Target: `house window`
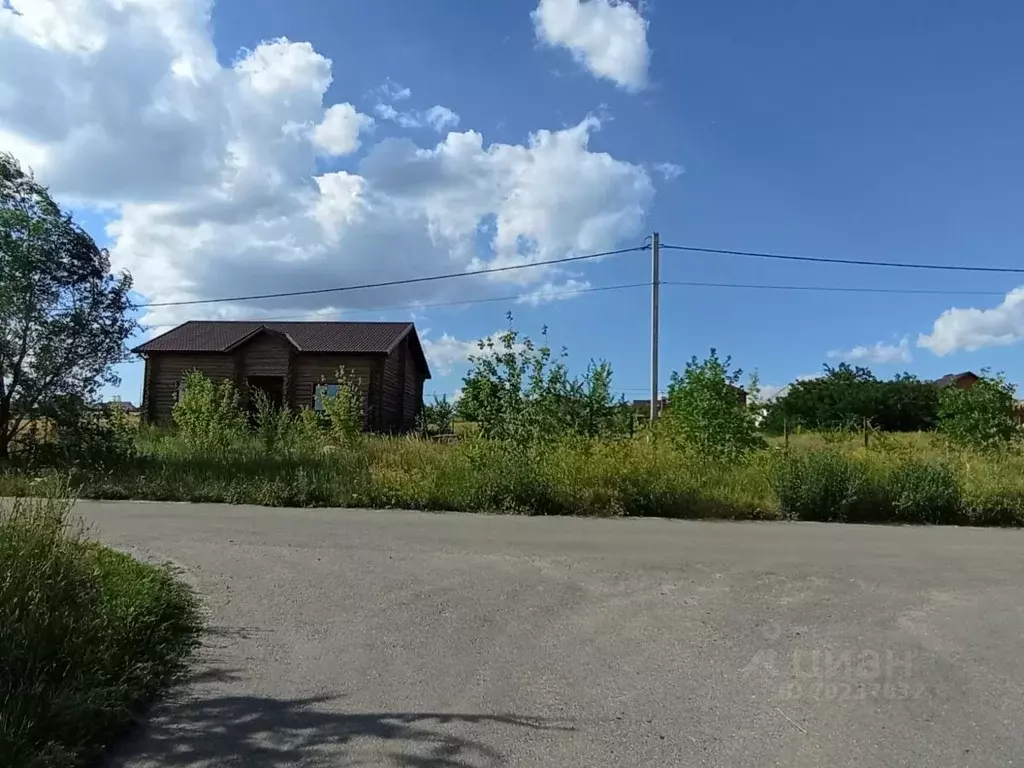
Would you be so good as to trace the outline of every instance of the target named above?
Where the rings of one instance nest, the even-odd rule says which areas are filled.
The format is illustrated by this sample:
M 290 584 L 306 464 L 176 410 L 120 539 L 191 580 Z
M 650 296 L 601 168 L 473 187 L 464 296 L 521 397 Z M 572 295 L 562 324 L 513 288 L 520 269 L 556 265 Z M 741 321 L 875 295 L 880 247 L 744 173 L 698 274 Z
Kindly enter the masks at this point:
M 325 396 L 330 397 L 336 396 L 339 390 L 339 384 L 321 384 L 314 387 L 313 404 L 314 411 L 323 411 L 323 399 Z

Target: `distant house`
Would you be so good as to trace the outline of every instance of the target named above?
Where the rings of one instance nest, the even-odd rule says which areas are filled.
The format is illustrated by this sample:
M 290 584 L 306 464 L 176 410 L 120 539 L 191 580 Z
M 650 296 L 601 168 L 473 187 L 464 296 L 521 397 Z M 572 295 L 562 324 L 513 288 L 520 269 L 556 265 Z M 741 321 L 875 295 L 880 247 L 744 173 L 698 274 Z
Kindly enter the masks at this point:
M 277 406 L 318 408 L 321 395 L 337 385 L 337 370 L 342 367 L 359 380 L 366 402 L 365 429 L 376 431 L 397 432 L 412 430 L 422 407 L 424 381 L 431 376 L 416 329 L 412 323 L 380 322 L 280 322 L 194 321 L 183 324 L 133 349 L 145 359 L 142 418 L 150 422 L 168 422 L 186 374 L 196 369 L 211 379 L 232 381 L 240 393 L 244 404 L 251 405 L 254 392 L 260 390 Z
M 954 386 L 960 389 L 970 389 L 981 378 L 976 374 L 967 370 L 966 372 L 948 374 L 932 382 L 935 386 L 944 388 L 945 387 Z

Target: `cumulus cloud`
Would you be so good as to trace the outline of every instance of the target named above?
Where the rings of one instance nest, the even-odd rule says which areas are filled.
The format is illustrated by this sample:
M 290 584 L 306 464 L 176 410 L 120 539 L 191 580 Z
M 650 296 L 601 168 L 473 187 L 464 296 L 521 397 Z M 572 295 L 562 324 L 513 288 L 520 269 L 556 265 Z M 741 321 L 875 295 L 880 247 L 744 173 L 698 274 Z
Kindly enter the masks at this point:
M 637 91 L 646 86 L 650 52 L 647 39 L 647 23 L 636 7 L 625 0 L 540 0 L 538 7 L 531 13 L 537 38 L 547 45 L 567 48 L 576 60 L 596 76 L 611 80 L 624 90 Z
M 487 350 L 481 350 L 481 341 L 484 345 L 493 344 L 497 348 L 503 349 L 500 340 L 505 331 L 497 331 L 481 339 L 460 339 L 447 333 L 436 339 L 430 338 L 429 331 L 423 333 L 422 345 L 424 352 L 431 369 L 448 376 L 455 368 L 468 364 L 470 355 L 487 355 Z M 513 349 L 520 350 L 524 348 L 521 343 L 513 344 Z
M 462 340 L 446 333 L 437 339 L 426 338 L 422 340 L 423 349 L 429 366 L 443 375 L 449 375 L 456 365 L 463 364 L 468 361 L 469 356 L 479 352 L 478 340 Z
M 332 79 L 332 63 L 307 43 L 279 39 L 261 42 L 225 66 L 210 41 L 210 0 L 79 0 L 71 5 L 50 0 L 9 0 L 0 7 L 0 143 L 17 151 L 62 200 L 106 211 L 113 264 L 132 270 L 138 290 L 151 302 L 193 301 L 220 296 L 296 291 L 535 262 L 571 254 L 608 250 L 639 234 L 653 195 L 651 179 L 642 167 L 589 148 L 601 121 L 592 116 L 561 130 L 537 130 L 521 144 L 488 143 L 477 131 L 451 132 L 436 145 L 421 146 L 406 138 L 389 138 L 370 148 L 358 146 L 372 120 L 347 103 L 323 103 Z M 194 307 L 152 307 L 143 321 L 161 326 L 196 317 L 235 318 L 305 314 L 328 306 L 347 309 L 460 298 L 498 282 L 542 286 L 558 278 L 548 267 L 391 289 Z M 318 171 L 318 155 L 359 153 L 349 171 Z M 450 125 L 454 114 L 437 110 L 433 123 Z
M 373 118 L 360 113 L 349 103 L 333 105 L 326 110 L 323 120 L 313 129 L 312 140 L 315 145 L 329 155 L 347 155 L 359 149 L 360 145 L 359 135 L 362 131 L 369 130 L 374 124 Z
M 878 342 L 870 346 L 857 346 L 847 350 L 833 350 L 828 353 L 829 358 L 851 363 L 887 364 L 908 363 L 912 360 L 909 339 L 905 337 L 896 345 Z
M 986 347 L 1011 345 L 1024 339 L 1024 286 L 1010 290 L 999 305 L 990 309 L 964 308 L 952 308 L 944 312 L 935 320 L 931 334 L 921 334 L 917 341 L 918 346 L 929 349 L 937 355 L 943 356 L 959 350 L 974 351 Z

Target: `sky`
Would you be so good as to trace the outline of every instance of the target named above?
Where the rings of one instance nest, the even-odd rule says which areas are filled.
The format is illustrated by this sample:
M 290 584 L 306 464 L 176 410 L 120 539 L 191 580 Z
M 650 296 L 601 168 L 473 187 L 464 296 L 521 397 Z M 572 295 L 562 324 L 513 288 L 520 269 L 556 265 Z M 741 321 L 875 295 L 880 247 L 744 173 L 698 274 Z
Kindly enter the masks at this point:
M 578 0 L 272 2 L 258 0 L 0 0 L 0 148 L 15 154 L 133 278 L 140 305 L 345 286 L 456 272 L 457 279 L 359 291 L 255 301 L 140 308 L 142 339 L 189 319 L 286 319 L 413 320 L 423 340 L 433 374 L 426 393 L 456 394 L 477 340 L 507 328 L 509 311 L 518 330 L 567 350 L 573 371 L 595 358 L 611 361 L 620 394 L 641 399 L 649 389 L 650 287 L 650 251 L 486 274 L 477 271 L 643 245 L 655 229 L 667 244 L 845 259 L 1024 268 L 1024 4 L 1011 0 L 969 4 L 958 0 L 717 2 Z M 713 347 L 747 372 L 756 371 L 767 393 L 842 361 L 869 366 L 884 378 L 905 370 L 925 378 L 990 367 L 1024 383 L 1024 275 L 930 271 L 795 262 L 664 250 L 661 265 L 661 381 Z M 143 368 L 138 361 L 122 366 L 123 383 L 111 393 L 138 402 Z M 890 293 L 826 291 L 820 288 L 873 288 Z

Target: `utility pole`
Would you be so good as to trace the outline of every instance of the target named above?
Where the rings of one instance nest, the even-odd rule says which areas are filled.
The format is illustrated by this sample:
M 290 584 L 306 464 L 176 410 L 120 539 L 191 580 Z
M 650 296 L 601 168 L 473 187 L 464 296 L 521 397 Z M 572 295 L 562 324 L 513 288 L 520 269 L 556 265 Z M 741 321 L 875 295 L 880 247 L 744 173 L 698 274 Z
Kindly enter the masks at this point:
M 654 232 L 652 239 L 652 259 L 651 330 L 651 364 L 650 421 L 652 425 L 657 420 L 659 413 L 659 376 L 658 367 L 659 345 L 659 313 L 660 291 L 660 237 L 658 232 Z

